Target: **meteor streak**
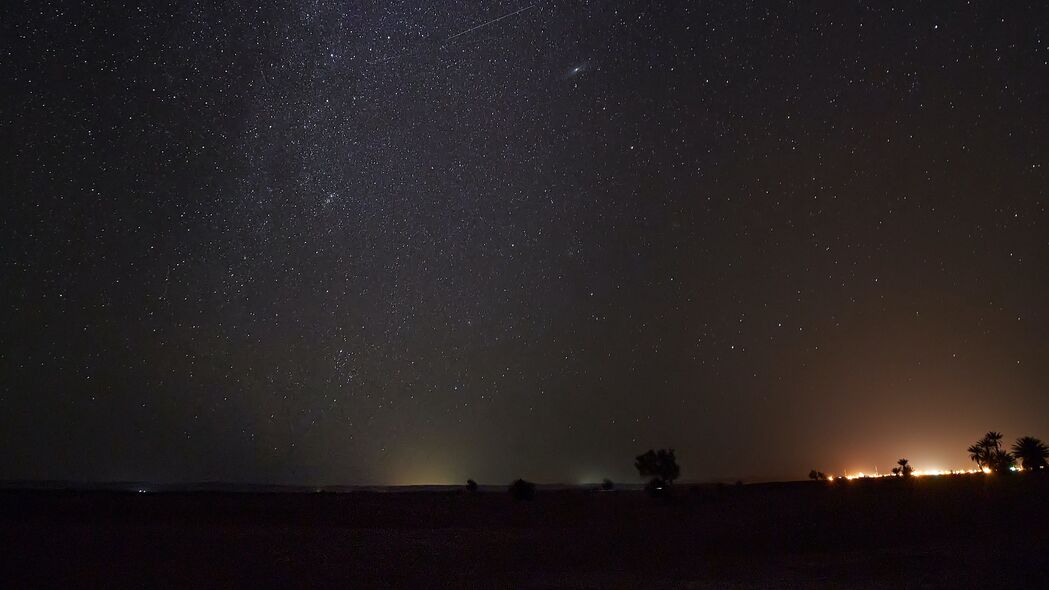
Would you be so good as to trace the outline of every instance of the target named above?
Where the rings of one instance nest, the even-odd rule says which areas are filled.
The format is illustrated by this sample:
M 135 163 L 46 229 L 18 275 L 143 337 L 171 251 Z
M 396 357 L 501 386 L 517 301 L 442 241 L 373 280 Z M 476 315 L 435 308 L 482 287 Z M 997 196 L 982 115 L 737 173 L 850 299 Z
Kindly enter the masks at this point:
M 451 36 L 446 39 L 447 42 L 460 36 L 487 26 L 525 11 L 534 7 L 536 4 L 532 4 L 516 11 L 491 20 L 473 27 Z
M 515 11 L 485 22 L 455 34 L 431 45 L 433 51 L 438 51 L 443 49 L 450 44 L 450 42 L 461 36 L 518 14 L 535 7 L 535 3 Z M 418 49 L 393 54 L 367 62 L 370 65 L 385 63 L 398 58 L 409 55 L 416 55 L 422 51 Z

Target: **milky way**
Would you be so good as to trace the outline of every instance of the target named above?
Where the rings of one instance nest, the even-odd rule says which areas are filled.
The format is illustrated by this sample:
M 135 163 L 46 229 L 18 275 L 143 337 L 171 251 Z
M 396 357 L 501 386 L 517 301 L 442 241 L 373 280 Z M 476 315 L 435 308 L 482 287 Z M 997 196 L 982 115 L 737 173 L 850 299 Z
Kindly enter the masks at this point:
M 154 3 L 132 10 L 33 3 L 1 9 L 4 216 L 0 220 L 0 478 L 350 483 L 502 482 L 521 475 L 544 482 L 634 478 L 631 457 L 650 447 L 675 446 L 685 479 L 800 476 L 814 465 L 833 472 L 909 457 L 918 468 L 963 466 L 966 446 L 987 429 L 1049 437 L 1049 221 L 1046 210 L 1049 162 L 1049 13 L 1041 3 L 887 6 L 831 2 L 792 7 L 777 3 L 397 2 L 372 6 L 317 0 L 299 3 Z

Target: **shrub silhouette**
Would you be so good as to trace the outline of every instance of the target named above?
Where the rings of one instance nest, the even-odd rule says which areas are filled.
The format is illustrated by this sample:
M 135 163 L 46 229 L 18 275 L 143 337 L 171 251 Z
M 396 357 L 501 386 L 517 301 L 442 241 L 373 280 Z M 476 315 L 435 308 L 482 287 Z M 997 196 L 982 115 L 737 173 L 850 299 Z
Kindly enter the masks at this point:
M 530 500 L 534 498 L 535 494 L 535 484 L 522 479 L 517 479 L 510 485 L 508 490 L 513 498 L 516 500 Z
M 911 478 L 914 469 L 909 464 L 909 460 L 902 458 L 897 461 L 898 467 L 893 468 L 892 472 L 894 476 L 906 478 Z
M 477 482 L 472 479 L 468 479 L 466 486 L 467 491 L 472 493 L 478 491 L 478 486 Z
M 601 489 L 605 491 L 610 491 L 614 489 L 615 485 L 613 481 L 609 478 L 605 478 L 602 482 Z
M 680 473 L 680 468 L 676 461 L 674 449 L 654 451 L 650 449 L 645 453 L 636 457 L 635 466 L 642 478 L 650 477 L 661 481 L 664 486 L 670 486 Z
M 1021 462 L 1021 466 L 1025 470 L 1046 469 L 1049 458 L 1049 447 L 1039 439 L 1029 436 L 1025 436 L 1017 439 L 1012 448 L 1012 455 Z
M 815 481 L 823 481 L 827 479 L 827 476 L 822 472 L 814 469 L 809 472 L 808 477 Z

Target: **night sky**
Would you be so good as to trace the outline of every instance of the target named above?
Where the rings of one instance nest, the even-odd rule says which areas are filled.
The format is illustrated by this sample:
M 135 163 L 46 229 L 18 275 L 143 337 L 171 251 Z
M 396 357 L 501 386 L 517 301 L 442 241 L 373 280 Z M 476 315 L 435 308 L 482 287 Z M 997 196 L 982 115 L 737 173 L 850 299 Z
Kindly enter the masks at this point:
M 632 457 L 651 447 L 676 447 L 685 480 L 803 478 L 809 469 L 885 471 L 901 456 L 920 469 L 969 467 L 965 448 L 988 430 L 1049 438 L 1049 6 L 1042 2 L 475 2 L 364 2 L 317 0 L 298 3 L 110 3 L 16 2 L 0 8 L 0 479 L 118 480 L 378 484 L 533 481 L 637 481 Z

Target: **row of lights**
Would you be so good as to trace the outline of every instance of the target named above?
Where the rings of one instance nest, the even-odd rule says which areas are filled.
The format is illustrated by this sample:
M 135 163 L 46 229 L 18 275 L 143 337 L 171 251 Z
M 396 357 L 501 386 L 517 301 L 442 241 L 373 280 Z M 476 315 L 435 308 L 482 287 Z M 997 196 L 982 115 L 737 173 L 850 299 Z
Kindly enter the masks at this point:
M 990 468 L 984 467 L 980 469 L 954 470 L 916 470 L 911 472 L 911 476 L 917 477 L 932 476 L 962 475 L 964 474 L 991 473 Z M 861 472 L 856 474 L 843 476 L 847 480 L 874 478 L 898 477 L 896 475 L 890 474 L 868 474 Z M 837 478 L 831 475 L 826 477 L 828 481 L 833 481 Z M 1012 467 L 1011 471 L 1018 471 L 1022 468 Z

